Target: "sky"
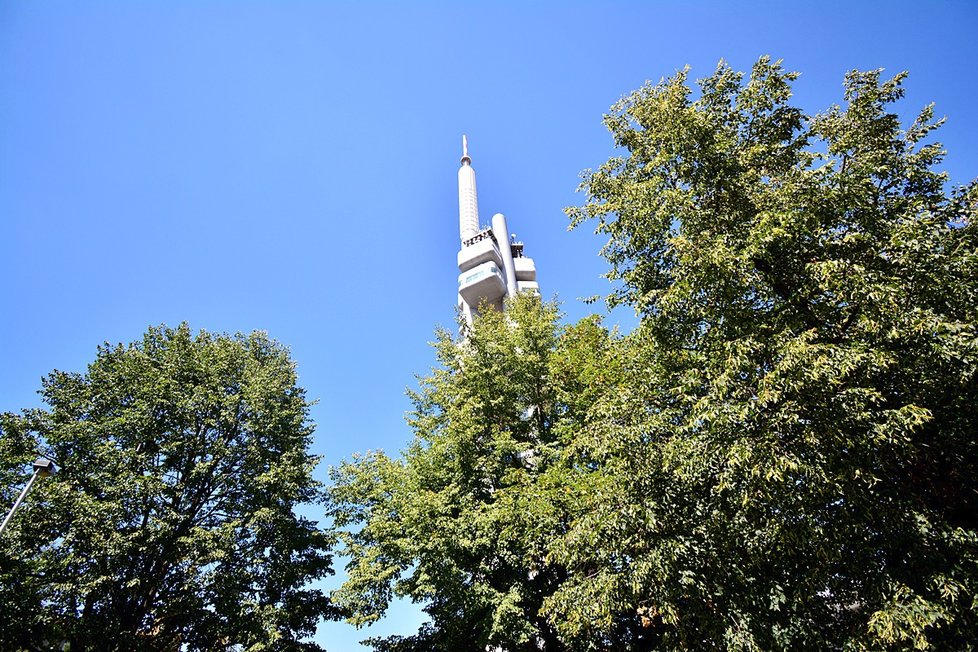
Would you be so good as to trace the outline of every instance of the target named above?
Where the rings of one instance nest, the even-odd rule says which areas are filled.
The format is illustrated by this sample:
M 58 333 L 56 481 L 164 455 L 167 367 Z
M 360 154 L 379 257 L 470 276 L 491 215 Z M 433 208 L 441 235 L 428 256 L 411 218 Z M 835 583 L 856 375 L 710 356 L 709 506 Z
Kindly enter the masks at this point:
M 972 2 L 461 2 L 70 2 L 6 0 L 0 5 L 0 412 L 38 406 L 40 379 L 54 369 L 83 372 L 99 344 L 137 341 L 149 325 L 189 323 L 193 329 L 221 332 L 265 331 L 289 347 L 310 399 L 322 480 L 329 466 L 367 449 L 402 450 L 408 443 L 406 388 L 434 365 L 434 329 L 454 326 L 457 282 L 458 218 L 456 177 L 463 133 L 468 135 L 483 222 L 502 211 L 536 263 L 543 296 L 558 299 L 569 322 L 604 308 L 580 300 L 609 290 L 599 237 L 587 226 L 568 232 L 564 207 L 583 203 L 579 174 L 616 154 L 601 118 L 622 95 L 690 65 L 692 79 L 708 76 L 721 58 L 742 71 L 766 53 L 802 74 L 795 87 L 796 104 L 813 114 L 841 101 L 844 72 L 856 68 L 910 73 L 899 110 L 906 121 L 930 101 L 947 122 L 938 135 L 949 151 L 944 166 L 958 184 L 978 177 L 978 3 Z M 359 649 L 356 640 L 392 632 L 410 634 L 421 619 L 416 607 L 401 605 L 377 627 L 359 632 L 344 624 L 323 625 L 315 638 L 332 652 Z M 620 310 L 605 319 L 629 329 L 634 316 Z

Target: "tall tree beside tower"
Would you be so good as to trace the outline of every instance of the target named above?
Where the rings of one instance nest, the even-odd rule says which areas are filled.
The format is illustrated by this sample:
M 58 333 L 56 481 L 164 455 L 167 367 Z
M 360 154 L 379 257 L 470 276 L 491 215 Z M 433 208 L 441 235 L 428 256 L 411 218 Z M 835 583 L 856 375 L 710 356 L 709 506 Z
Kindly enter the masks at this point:
M 905 75 L 884 79 L 880 71 L 852 72 L 845 79 L 844 103 L 810 117 L 789 102 L 795 74 L 762 57 L 747 78 L 723 64 L 693 92 L 684 73 L 626 96 L 605 120 L 623 154 L 585 177 L 586 205 L 569 211 L 575 226 L 592 221 L 609 239 L 604 251 L 620 288 L 609 301 L 634 306 L 643 322 L 633 337 L 625 391 L 580 436 L 601 454 L 592 461 L 598 487 L 563 540 L 551 550 L 551 558 L 567 567 L 569 580 L 549 606 L 568 636 L 597 636 L 614 621 L 608 605 L 628 604 L 643 613 L 668 647 L 754 649 L 904 648 L 967 649 L 978 632 L 978 270 L 975 182 L 949 190 L 947 176 L 935 169 L 945 152 L 930 137 L 939 124 L 929 106 L 907 125 L 893 111 Z

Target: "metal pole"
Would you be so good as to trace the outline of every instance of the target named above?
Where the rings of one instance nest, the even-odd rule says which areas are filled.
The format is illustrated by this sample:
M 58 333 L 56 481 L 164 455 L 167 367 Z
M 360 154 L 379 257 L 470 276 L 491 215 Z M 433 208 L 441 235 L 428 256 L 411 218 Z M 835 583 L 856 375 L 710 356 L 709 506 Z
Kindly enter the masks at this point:
M 36 468 L 31 478 L 22 491 L 8 514 L 2 524 L 0 524 L 0 534 L 2 534 L 7 525 L 12 518 L 16 510 L 26 496 L 35 481 L 42 471 L 40 468 Z

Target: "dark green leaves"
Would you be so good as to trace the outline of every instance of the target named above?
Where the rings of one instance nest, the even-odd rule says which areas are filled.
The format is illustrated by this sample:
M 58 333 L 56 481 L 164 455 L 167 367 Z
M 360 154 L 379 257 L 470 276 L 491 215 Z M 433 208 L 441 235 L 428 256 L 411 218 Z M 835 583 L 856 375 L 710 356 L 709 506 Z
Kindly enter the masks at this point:
M 48 449 L 63 471 L 42 485 L 19 518 L 14 537 L 0 541 L 4 563 L 29 565 L 44 580 L 14 589 L 16 602 L 32 606 L 33 620 L 8 621 L 4 645 L 28 647 L 43 633 L 51 645 L 69 644 L 71 649 L 225 649 L 236 645 L 248 649 L 310 649 L 302 640 L 331 609 L 325 597 L 306 583 L 329 574 L 331 537 L 294 511 L 300 504 L 320 501 L 321 491 L 310 475 L 317 460 L 306 452 L 312 435 L 304 392 L 295 385 L 295 368 L 285 349 L 261 333 L 233 337 L 190 332 L 185 325 L 175 329 L 151 328 L 139 343 L 102 347 L 84 375 L 54 372 L 45 379 L 42 393 L 51 410 L 4 416 L 4 432 L 32 438 Z M 25 549 L 11 544 L 19 540 L 35 542 Z

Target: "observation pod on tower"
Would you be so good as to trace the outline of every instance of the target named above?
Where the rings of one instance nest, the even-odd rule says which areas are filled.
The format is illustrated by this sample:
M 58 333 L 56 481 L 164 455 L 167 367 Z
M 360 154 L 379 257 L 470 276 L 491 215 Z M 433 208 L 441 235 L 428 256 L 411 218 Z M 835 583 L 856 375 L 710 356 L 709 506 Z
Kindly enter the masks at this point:
M 463 135 L 462 140 L 463 150 L 458 173 L 460 250 L 456 259 L 460 273 L 458 279 L 458 301 L 467 324 L 471 325 L 473 316 L 481 305 L 487 304 L 498 310 L 503 310 L 504 299 L 525 291 L 539 292 L 534 261 L 523 254 L 524 243 L 516 241 L 515 234 L 509 235 L 506 217 L 501 213 L 495 213 L 490 226 L 480 226 L 475 174 L 469 154 L 467 138 Z

